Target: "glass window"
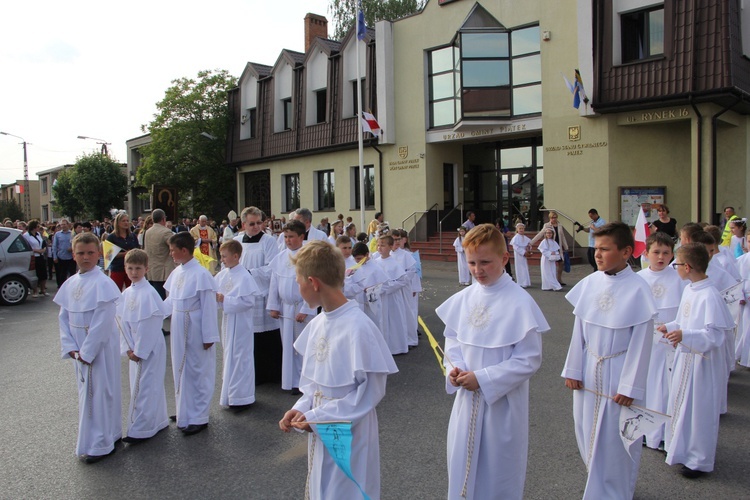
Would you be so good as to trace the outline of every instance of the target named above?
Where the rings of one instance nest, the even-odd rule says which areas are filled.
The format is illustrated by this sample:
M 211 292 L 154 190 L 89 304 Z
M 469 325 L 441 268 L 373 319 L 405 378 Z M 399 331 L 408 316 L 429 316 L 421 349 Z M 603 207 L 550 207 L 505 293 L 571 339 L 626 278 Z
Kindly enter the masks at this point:
M 487 58 L 508 57 L 509 53 L 508 40 L 508 33 L 462 33 L 461 38 L 461 49 L 463 58 Z
M 454 77 L 452 73 L 445 73 L 433 76 L 430 81 L 431 91 L 431 99 L 435 100 L 447 98 L 451 98 L 455 95 L 454 86 Z
M 455 123 L 454 108 L 454 100 L 449 100 L 441 101 L 433 103 L 431 116 L 432 126 L 437 127 L 447 125 L 452 125 Z
M 541 85 L 535 85 L 531 86 L 513 88 L 513 115 L 521 115 L 535 113 L 540 113 L 542 110 L 542 100 Z
M 285 204 L 284 211 L 287 212 L 300 208 L 300 183 L 299 174 L 290 174 L 284 175 L 285 197 Z
M 284 130 L 291 130 L 292 126 L 292 102 L 291 98 L 287 98 L 282 100 L 283 104 L 284 116 Z
M 317 210 L 335 210 L 334 172 L 333 170 L 323 171 L 317 172 L 317 199 L 318 203 Z
M 456 102 L 460 97 L 460 74 L 455 68 L 460 66 L 460 61 L 457 55 L 457 48 L 450 46 L 430 52 L 428 58 L 428 68 L 430 111 L 430 128 L 453 125 L 456 121 L 456 109 L 460 109 Z
M 476 61 L 471 60 L 463 62 L 463 83 L 465 87 L 493 87 L 509 85 L 509 66 L 508 61 L 502 60 L 492 60 Z
M 540 51 L 540 30 L 539 25 L 527 28 L 513 31 L 511 35 L 513 56 L 517 56 Z
M 374 169 L 374 165 L 364 165 L 365 177 L 364 181 L 365 185 L 365 208 L 369 209 L 375 207 L 375 190 Z M 359 166 L 353 167 L 354 177 L 353 181 L 354 183 L 354 208 L 359 210 L 361 206 L 360 201 L 360 193 Z
M 253 108 L 249 110 L 250 138 L 256 138 L 257 132 L 257 127 L 256 123 L 257 119 L 257 108 Z
M 664 53 L 664 9 L 661 7 L 656 9 L 644 10 L 621 14 L 621 32 L 622 62 L 628 62 L 635 61 L 660 55 Z
M 316 100 L 316 123 L 323 123 L 326 121 L 327 101 L 327 89 L 322 89 L 315 92 Z
M 521 147 L 505 149 L 500 149 L 500 165 L 501 169 L 524 168 L 528 167 L 532 165 L 532 151 L 530 146 L 525 147 Z
M 453 57 L 453 47 L 449 46 L 442 49 L 435 50 L 430 53 L 430 57 L 431 71 L 433 74 L 452 70 L 454 66 Z
M 539 54 L 518 58 L 514 58 L 512 63 L 513 75 L 513 84 L 516 85 L 539 82 L 541 81 L 541 58 Z

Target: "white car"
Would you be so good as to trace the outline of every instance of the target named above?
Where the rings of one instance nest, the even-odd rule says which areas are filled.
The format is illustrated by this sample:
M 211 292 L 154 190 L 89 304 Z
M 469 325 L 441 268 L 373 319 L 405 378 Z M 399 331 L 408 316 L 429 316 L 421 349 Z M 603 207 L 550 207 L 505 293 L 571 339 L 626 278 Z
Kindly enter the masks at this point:
M 12 228 L 0 227 L 0 305 L 18 305 L 23 303 L 29 295 L 31 289 L 37 286 L 38 281 L 35 270 L 35 259 L 31 247 L 22 235 L 21 231 Z

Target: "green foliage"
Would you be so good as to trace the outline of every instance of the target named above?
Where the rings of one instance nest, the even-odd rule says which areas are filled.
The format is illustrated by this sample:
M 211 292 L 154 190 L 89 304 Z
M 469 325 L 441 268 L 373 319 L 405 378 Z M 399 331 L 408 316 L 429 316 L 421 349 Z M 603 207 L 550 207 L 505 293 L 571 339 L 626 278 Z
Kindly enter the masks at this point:
M 373 27 L 378 20 L 395 20 L 420 11 L 425 4 L 426 0 L 362 0 L 362 6 L 366 27 Z M 330 0 L 328 9 L 335 27 L 333 38 L 340 41 L 355 25 L 357 0 Z
M 234 207 L 236 190 L 235 170 L 225 166 L 227 136 L 230 121 L 227 97 L 227 91 L 237 86 L 237 79 L 224 70 L 200 71 L 195 79 L 181 78 L 172 81 L 172 86 L 167 89 L 163 100 L 156 104 L 158 111 L 149 125 L 141 128 L 150 133 L 152 142 L 142 148 L 143 162 L 137 171 L 137 185 L 149 188 L 154 184 L 172 186 L 178 188 L 179 210 L 181 214 L 204 214 L 220 217 Z
M 14 198 L 9 200 L 0 200 L 0 221 L 8 218 L 14 221 L 19 220 L 25 220 L 25 216 L 22 208 L 18 202 Z
M 100 153 L 93 153 L 79 157 L 73 167 L 60 173 L 56 182 L 51 188 L 56 197 L 53 206 L 56 211 L 73 218 L 86 218 L 99 219 L 109 215 L 110 208 L 119 208 L 123 206 L 124 199 L 127 193 L 127 176 L 123 173 L 121 165 L 108 156 Z

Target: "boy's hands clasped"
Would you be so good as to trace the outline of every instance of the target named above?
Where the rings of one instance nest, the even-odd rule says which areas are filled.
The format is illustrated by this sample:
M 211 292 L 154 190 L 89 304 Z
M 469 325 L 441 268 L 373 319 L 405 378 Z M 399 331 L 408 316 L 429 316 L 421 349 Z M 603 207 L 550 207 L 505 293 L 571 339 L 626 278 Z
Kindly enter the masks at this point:
M 304 414 L 298 410 L 293 409 L 286 412 L 283 417 L 279 422 L 280 429 L 285 432 L 290 432 L 293 428 L 309 432 L 312 432 L 310 425 L 306 423 L 306 418 Z
M 454 367 L 449 373 L 449 380 L 452 385 L 456 387 L 461 387 L 470 391 L 475 391 L 479 389 L 479 384 L 475 374 L 473 371 L 463 371 L 456 367 Z

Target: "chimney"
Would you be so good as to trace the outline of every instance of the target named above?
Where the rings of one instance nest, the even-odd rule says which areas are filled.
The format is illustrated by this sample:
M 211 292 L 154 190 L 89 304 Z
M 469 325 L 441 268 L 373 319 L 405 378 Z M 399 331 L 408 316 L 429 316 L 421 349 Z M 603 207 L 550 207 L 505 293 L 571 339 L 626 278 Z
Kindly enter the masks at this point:
M 328 23 L 326 17 L 312 13 L 308 13 L 305 17 L 305 52 L 306 54 L 315 38 L 320 37 L 325 39 L 328 38 L 327 25 Z

